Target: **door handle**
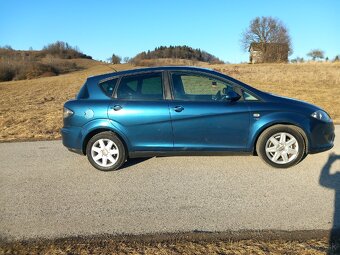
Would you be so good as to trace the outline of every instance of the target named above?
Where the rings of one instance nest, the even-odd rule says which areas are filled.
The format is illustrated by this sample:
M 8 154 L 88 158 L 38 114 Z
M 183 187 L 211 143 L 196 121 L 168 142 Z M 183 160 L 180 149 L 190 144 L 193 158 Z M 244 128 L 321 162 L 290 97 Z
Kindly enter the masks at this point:
M 174 109 L 174 111 L 179 112 L 183 111 L 185 109 L 181 106 L 175 106 Z
M 120 105 L 113 105 L 115 106 L 111 107 L 114 111 L 118 111 L 122 109 L 122 106 Z

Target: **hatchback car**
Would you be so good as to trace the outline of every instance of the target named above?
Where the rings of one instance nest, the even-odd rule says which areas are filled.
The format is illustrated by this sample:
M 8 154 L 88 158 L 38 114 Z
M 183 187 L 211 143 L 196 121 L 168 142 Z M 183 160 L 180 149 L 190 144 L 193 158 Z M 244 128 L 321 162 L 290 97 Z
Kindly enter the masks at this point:
M 280 168 L 290 167 L 298 163 L 309 153 L 315 153 L 328 150 L 334 146 L 334 125 L 328 114 L 316 106 L 300 101 L 278 96 L 263 92 L 221 73 L 206 68 L 182 67 L 163 67 L 136 69 L 100 75 L 88 78 L 76 98 L 65 103 L 64 108 L 64 126 L 62 130 L 63 144 L 72 151 L 87 155 L 89 161 L 96 168 L 103 171 L 116 170 L 130 158 L 178 155 L 222 155 L 231 153 L 259 155 L 268 165 Z

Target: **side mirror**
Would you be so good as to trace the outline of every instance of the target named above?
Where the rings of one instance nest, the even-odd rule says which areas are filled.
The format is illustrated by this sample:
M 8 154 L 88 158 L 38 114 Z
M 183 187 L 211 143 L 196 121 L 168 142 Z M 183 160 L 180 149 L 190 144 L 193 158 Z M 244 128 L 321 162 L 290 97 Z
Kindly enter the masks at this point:
M 223 95 L 223 99 L 222 100 L 224 101 L 233 102 L 237 101 L 242 97 L 234 91 L 232 90 L 228 90 L 230 91 L 226 91 L 225 95 Z

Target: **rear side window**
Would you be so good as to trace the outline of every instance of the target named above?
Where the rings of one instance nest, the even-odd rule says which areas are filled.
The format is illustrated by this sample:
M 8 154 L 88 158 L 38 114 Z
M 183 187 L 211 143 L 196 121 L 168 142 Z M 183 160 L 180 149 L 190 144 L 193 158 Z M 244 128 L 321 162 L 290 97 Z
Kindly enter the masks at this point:
M 132 76 L 127 76 L 122 78 L 119 86 L 117 92 L 117 98 L 121 99 L 142 100 L 159 100 L 163 99 L 162 73 L 153 73 L 151 74 L 144 74 Z
M 107 80 L 99 84 L 99 86 L 100 86 L 102 90 L 107 96 L 112 97 L 115 87 L 117 83 L 118 79 L 109 79 L 111 80 Z

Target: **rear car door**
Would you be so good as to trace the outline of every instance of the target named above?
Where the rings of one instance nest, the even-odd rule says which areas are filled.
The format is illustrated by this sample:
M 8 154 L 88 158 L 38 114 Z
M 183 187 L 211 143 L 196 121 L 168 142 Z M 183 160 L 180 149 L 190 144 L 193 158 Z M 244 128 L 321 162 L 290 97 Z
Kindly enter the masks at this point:
M 134 75 L 128 75 L 121 78 L 117 89 L 108 111 L 108 115 L 112 122 L 128 138 L 131 145 L 131 151 L 138 151 L 169 150 L 173 148 L 173 141 L 168 102 L 164 98 L 163 72 L 159 71 L 160 72 L 145 73 Z
M 246 149 L 249 129 L 249 113 L 248 104 L 243 101 L 232 102 L 225 100 L 225 94 L 230 90 L 235 90 L 233 84 L 204 73 L 175 71 L 170 73 L 170 81 L 174 100 L 169 104 L 174 136 L 174 149 L 185 150 L 210 150 L 214 151 L 237 150 L 242 151 Z

